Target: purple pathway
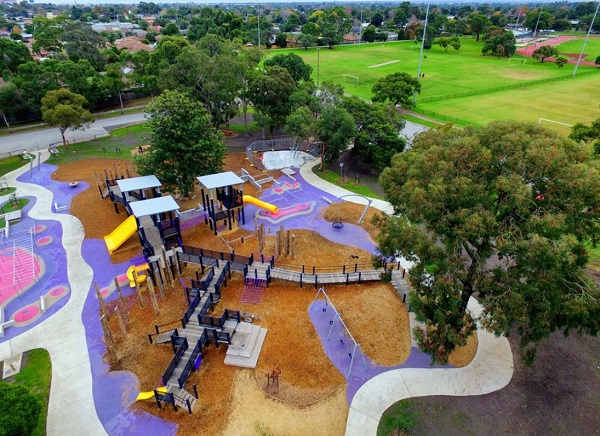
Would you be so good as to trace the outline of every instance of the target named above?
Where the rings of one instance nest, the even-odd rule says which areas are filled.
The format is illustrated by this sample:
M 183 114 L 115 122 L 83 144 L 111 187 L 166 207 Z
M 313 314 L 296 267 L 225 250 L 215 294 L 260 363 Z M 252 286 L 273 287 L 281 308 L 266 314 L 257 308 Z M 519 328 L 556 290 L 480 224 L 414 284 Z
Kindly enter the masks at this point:
M 366 231 L 357 225 L 345 222 L 343 229 L 334 229 L 331 224 L 322 217 L 323 211 L 330 205 L 321 197 L 325 196 L 334 202 L 341 202 L 329 194 L 307 183 L 298 172 L 294 176 L 301 185 L 301 189 L 287 191 L 283 196 L 271 195 L 271 188 L 262 193 L 260 199 L 268 203 L 276 204 L 281 210 L 294 205 L 316 201 L 315 210 L 310 214 L 288 218 L 277 224 L 273 224 L 266 220 L 259 219 L 259 223 L 264 223 L 266 233 L 274 235 L 282 224 L 287 230 L 296 229 L 302 229 L 313 230 L 330 241 L 359 248 L 374 254 L 376 253 L 377 247 Z M 261 210 L 257 206 L 246 204 L 244 208 L 246 220 L 246 224 L 240 227 L 250 231 L 254 231 L 254 218 L 257 211 Z M 282 183 L 291 181 L 288 177 L 284 176 L 277 181 Z
M 85 328 L 93 380 L 94 401 L 98 415 L 108 434 L 113 435 L 145 435 L 149 434 L 174 435 L 177 431 L 177 425 L 142 411 L 132 411 L 128 408 L 134 403 L 139 390 L 139 381 L 133 373 L 126 371 L 110 372 L 110 368 L 103 358 L 107 351 L 99 318 L 99 303 L 92 283 L 81 315 Z M 13 307 L 21 307 L 37 299 L 43 294 L 55 286 L 67 284 L 66 255 L 61 243 L 62 237 L 62 228 L 59 222 L 54 220 L 35 220 L 35 226 L 43 225 L 47 227 L 38 237 L 52 235 L 54 243 L 43 247 L 36 247 L 35 252 L 43 258 L 46 268 L 45 273 L 37 284 L 7 306 L 6 314 L 10 316 Z M 101 288 L 111 284 L 114 277 L 124 273 L 129 266 L 129 261 L 116 265 L 111 263 L 104 241 L 91 239 L 86 239 L 83 244 L 82 253 L 84 259 L 94 271 L 93 279 Z M 30 174 L 29 170 L 18 178 L 19 182 L 39 184 L 53 192 L 53 201 L 60 206 L 67 206 L 64 213 L 68 213 L 72 198 L 77 194 L 88 188 L 88 184 L 80 182 L 75 188 L 65 183 L 53 181 L 50 176 L 58 167 L 54 165 L 42 164 L 39 168 L 35 167 Z M 1 341 L 14 337 L 38 324 L 64 306 L 68 298 L 64 298 L 55 304 L 35 323 L 21 328 L 12 327 L 6 330 L 5 336 Z M 33 225 L 33 220 L 27 217 L 27 212 L 32 208 L 34 198 L 23 211 L 24 219 L 12 226 L 10 231 L 24 233 Z M 134 290 L 125 285 L 122 289 L 125 296 L 133 294 Z M 107 300 L 118 298 L 114 292 Z
M 92 285 L 85 303 L 82 315 L 82 320 L 85 326 L 92 372 L 94 399 L 99 417 L 107 432 L 112 435 L 145 435 L 149 434 L 172 435 L 176 434 L 178 426 L 146 412 L 129 410 L 140 390 L 139 381 L 133 373 L 126 371 L 110 372 L 110 367 L 103 358 L 107 351 L 99 318 L 100 308 Z M 113 278 L 127 270 L 130 262 L 124 262 L 120 264 L 110 264 L 110 258 L 103 240 L 88 239 L 84 241 L 82 253 L 85 261 L 90 265 L 94 272 L 93 280 L 102 288 L 112 282 Z M 133 294 L 134 290 L 125 285 L 122 289 L 125 296 Z M 108 300 L 118 298 L 114 292 Z
M 347 400 L 349 405 L 355 394 L 362 385 L 370 379 L 381 373 L 402 368 L 429 368 L 452 367 L 451 365 L 443 366 L 431 365 L 431 357 L 424 353 L 416 347 L 412 347 L 410 356 L 403 364 L 389 367 L 385 367 L 374 364 L 358 347 L 354 353 L 354 342 L 347 336 L 339 318 L 334 321 L 336 313 L 335 309 L 318 299 L 309 309 L 309 316 L 321 340 L 325 352 L 333 364 L 348 381 Z M 354 354 L 352 369 L 348 377 L 348 373 L 352 360 L 352 354 Z M 381 333 L 381 341 L 385 341 L 385 332 Z

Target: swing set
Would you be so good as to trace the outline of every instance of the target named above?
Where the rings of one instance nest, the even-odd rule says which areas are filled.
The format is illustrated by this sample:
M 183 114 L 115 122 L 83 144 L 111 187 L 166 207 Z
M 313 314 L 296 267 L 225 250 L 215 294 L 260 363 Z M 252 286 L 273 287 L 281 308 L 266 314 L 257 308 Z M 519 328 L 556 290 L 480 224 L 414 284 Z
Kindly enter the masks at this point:
M 368 367 L 364 354 L 361 349 L 360 344 L 356 342 L 343 320 L 341 315 L 337 310 L 327 294 L 324 287 L 320 287 L 310 307 L 310 310 L 321 295 L 324 299 L 326 306 L 322 310 L 325 315 L 330 307 L 335 316 L 329 321 L 330 327 L 327 338 L 328 342 L 331 339 L 332 333 L 335 326 L 339 323 L 343 329 L 341 333 L 340 343 L 343 348 L 345 346 L 347 340 L 349 347 L 347 353 L 350 358 L 350 362 L 346 377 L 349 378 L 352 370 L 355 358 L 358 352 L 362 357 L 363 363 L 366 371 Z

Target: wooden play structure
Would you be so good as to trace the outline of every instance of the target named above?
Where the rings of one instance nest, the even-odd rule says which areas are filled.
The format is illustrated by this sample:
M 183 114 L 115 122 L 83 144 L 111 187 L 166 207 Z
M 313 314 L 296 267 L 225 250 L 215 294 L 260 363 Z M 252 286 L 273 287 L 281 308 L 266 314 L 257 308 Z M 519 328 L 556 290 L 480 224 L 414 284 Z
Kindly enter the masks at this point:
M 218 235 L 218 223 L 221 222 L 231 231 L 236 220 L 240 220 L 245 225 L 245 217 L 243 207 L 244 198 L 242 188 L 244 181 L 234 173 L 230 171 L 210 175 L 197 177 L 201 189 L 202 205 L 205 212 L 205 222 L 210 225 L 210 229 L 214 231 L 214 235 Z M 238 186 L 237 190 L 234 185 Z

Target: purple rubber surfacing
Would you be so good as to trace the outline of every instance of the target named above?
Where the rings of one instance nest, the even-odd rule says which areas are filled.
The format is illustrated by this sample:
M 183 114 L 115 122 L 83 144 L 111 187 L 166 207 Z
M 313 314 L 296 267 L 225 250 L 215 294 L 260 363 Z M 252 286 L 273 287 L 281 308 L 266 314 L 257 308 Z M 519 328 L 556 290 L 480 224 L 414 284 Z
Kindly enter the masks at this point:
M 130 410 L 130 406 L 134 403 L 139 391 L 139 381 L 134 374 L 128 371 L 110 371 L 110 367 L 103 358 L 107 351 L 99 318 L 100 307 L 96 297 L 93 282 L 97 283 L 101 288 L 110 284 L 117 275 L 124 274 L 129 266 L 129 261 L 116 265 L 112 264 L 103 240 L 85 239 L 82 248 L 82 256 L 94 272 L 93 280 L 87 296 L 81 316 L 84 326 L 92 374 L 92 385 L 95 405 L 99 418 L 109 435 L 144 435 L 151 434 L 172 435 L 176 434 L 178 426 L 174 423 L 162 419 L 146 412 Z M 35 220 L 35 225 L 44 225 L 48 228 L 38 236 L 52 236 L 55 242 L 48 246 L 36 247 L 34 251 L 44 259 L 46 269 L 44 275 L 35 286 L 43 286 L 45 293 L 55 286 L 67 283 L 66 256 L 62 243 L 62 227 L 57 220 Z M 50 176 L 58 168 L 54 165 L 42 164 L 39 168 L 35 165 L 31 175 L 29 170 L 17 178 L 20 182 L 38 184 L 53 192 L 53 203 L 69 208 L 73 197 L 90 186 L 82 181 L 74 188 L 65 183 L 53 181 Z M 38 320 L 30 325 L 19 328 L 12 327 L 6 330 L 4 338 L 0 342 L 16 336 L 38 324 L 64 306 L 71 294 L 56 303 Z M 33 205 L 34 199 L 30 198 L 30 202 L 23 210 L 24 218 L 10 229 L 14 232 L 26 231 L 33 224 L 33 220 L 26 215 Z M 11 302 L 8 307 L 21 300 L 25 303 L 39 299 L 40 294 L 32 288 L 21 296 Z M 123 285 L 122 289 L 124 297 L 132 294 L 136 291 Z M 106 301 L 111 301 L 117 297 L 116 291 Z

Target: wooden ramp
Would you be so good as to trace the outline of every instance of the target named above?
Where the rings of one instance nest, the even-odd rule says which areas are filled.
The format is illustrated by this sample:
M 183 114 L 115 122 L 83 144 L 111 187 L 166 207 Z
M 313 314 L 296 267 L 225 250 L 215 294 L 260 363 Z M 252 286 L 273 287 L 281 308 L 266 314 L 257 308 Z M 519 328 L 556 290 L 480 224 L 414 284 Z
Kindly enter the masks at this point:
M 170 343 L 171 339 L 171 335 L 173 334 L 174 330 L 175 329 L 171 330 L 170 330 L 162 332 L 153 340 L 153 344 L 155 344 Z

